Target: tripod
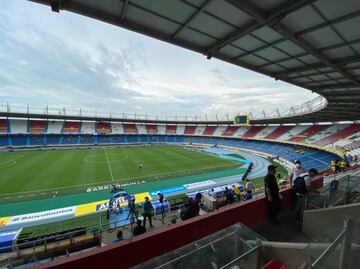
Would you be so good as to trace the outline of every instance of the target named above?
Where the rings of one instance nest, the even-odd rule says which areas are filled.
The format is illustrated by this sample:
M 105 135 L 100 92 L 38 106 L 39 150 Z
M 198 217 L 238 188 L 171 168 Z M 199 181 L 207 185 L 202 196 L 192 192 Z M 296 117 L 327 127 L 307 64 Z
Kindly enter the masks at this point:
M 138 221 L 138 217 L 137 212 L 135 209 L 135 205 L 130 205 L 132 206 L 128 206 L 129 210 L 129 212 L 126 219 L 125 218 L 125 222 L 129 220 L 130 217 L 131 232 L 133 229 L 133 225 L 136 219 L 136 221 Z

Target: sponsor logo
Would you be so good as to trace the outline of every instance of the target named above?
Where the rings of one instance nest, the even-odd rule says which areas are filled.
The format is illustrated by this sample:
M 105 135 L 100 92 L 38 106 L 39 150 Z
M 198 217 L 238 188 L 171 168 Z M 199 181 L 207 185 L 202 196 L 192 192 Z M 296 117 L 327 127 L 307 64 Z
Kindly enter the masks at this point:
M 139 181 L 126 183 L 120 184 L 112 184 L 102 185 L 90 187 L 87 188 L 86 192 L 93 192 L 112 189 L 115 187 L 118 188 L 128 187 L 129 186 L 138 185 L 146 183 L 146 181 L 142 180 L 144 181 Z
M 187 189 L 183 186 L 178 186 L 174 187 L 161 190 L 158 190 L 150 192 L 150 194 L 152 197 L 156 197 L 159 192 L 163 194 L 163 195 L 167 195 L 179 192 L 186 190 Z
M 183 185 L 189 190 L 194 189 L 205 187 L 212 186 L 210 185 L 216 184 L 216 182 L 212 180 L 209 180 L 205 181 L 199 182 L 188 184 Z

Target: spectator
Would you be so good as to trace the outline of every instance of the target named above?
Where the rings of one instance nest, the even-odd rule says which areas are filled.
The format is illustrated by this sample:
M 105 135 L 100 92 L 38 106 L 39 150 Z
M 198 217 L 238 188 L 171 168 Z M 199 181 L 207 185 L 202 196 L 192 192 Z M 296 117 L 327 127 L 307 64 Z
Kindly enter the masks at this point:
M 158 195 L 160 204 L 161 203 L 162 204 L 164 200 L 165 199 L 163 194 L 159 192 Z
M 120 229 L 117 233 L 117 239 L 113 240 L 113 243 L 116 243 L 121 241 L 125 239 L 123 237 L 123 233 Z
M 295 168 L 292 169 L 289 174 L 289 181 L 291 188 L 293 185 L 294 180 L 300 176 L 302 174 L 306 172 L 304 168 L 302 166 L 301 161 L 297 160 L 293 163 L 295 163 Z M 291 208 L 295 210 L 297 198 L 296 193 L 292 190 L 291 198 L 292 201 Z
M 231 190 L 228 189 L 228 187 L 225 187 L 225 190 L 224 195 L 226 199 L 226 204 L 230 204 L 233 203 L 235 199 L 234 200 L 234 195 Z
M 238 201 L 241 201 L 241 193 L 239 189 L 236 185 L 233 185 L 232 187 L 232 191 L 234 194 L 238 199 Z
M 216 193 L 212 187 L 211 192 L 211 196 L 215 199 L 217 199 L 217 197 Z
M 134 228 L 133 231 L 133 235 L 135 236 L 143 234 L 146 232 L 146 229 L 143 225 L 142 227 L 142 223 L 141 220 L 137 220 L 137 224 Z
M 301 161 L 297 160 L 293 163 L 295 163 L 295 168 L 292 169 L 289 174 L 289 180 L 291 187 L 293 184 L 293 180 L 300 176 L 302 174 L 306 172 L 304 168 L 302 166 Z
M 336 160 L 335 166 L 336 172 L 337 173 L 341 172 L 340 169 L 340 160 Z
M 143 205 L 143 211 L 144 209 L 143 218 L 144 218 L 143 223 L 143 225 L 146 229 L 146 221 L 147 217 L 149 219 L 149 223 L 151 228 L 153 227 L 152 223 L 152 219 L 153 207 L 151 202 L 150 202 L 148 197 L 145 197 L 145 201 Z
M 246 179 L 245 189 L 246 193 L 246 197 L 245 201 L 246 200 L 252 199 L 252 196 L 255 191 L 255 189 L 252 182 L 248 179 Z
M 282 197 L 279 192 L 279 187 L 275 176 L 276 172 L 276 166 L 272 165 L 268 165 L 268 172 L 264 179 L 265 190 L 265 194 L 267 199 L 268 204 L 268 208 L 269 218 L 272 223 L 276 224 L 280 224 L 280 222 L 278 219 L 278 214 L 280 210 L 281 202 Z
M 194 200 L 192 197 L 189 197 L 187 201 L 183 207 L 181 209 L 180 214 L 180 218 L 183 220 L 185 220 L 198 216 L 200 211 L 200 205 L 202 197 L 202 195 L 201 193 L 197 193 Z
M 342 159 L 340 162 L 340 169 L 343 173 L 344 172 L 347 166 L 347 164 L 345 160 L 346 159 Z
M 305 206 L 305 201 L 306 195 L 310 192 L 311 188 L 311 181 L 318 173 L 319 172 L 315 169 L 313 168 L 308 170 L 308 172 L 301 175 L 297 178 L 294 181 L 293 189 L 296 194 L 297 198 L 296 203 L 296 220 L 301 221 L 302 221 L 302 217 Z

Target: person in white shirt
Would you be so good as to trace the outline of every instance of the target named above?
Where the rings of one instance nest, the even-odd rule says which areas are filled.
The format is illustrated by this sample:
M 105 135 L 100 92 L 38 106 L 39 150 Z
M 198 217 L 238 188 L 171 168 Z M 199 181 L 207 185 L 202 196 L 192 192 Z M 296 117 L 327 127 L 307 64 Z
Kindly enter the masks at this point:
M 293 186 L 293 181 L 302 174 L 305 173 L 306 173 L 306 171 L 302 166 L 301 161 L 297 160 L 293 163 L 295 163 L 295 167 L 290 171 L 289 176 L 289 181 L 291 186 Z
M 299 177 L 301 174 L 306 173 L 306 171 L 302 166 L 301 161 L 297 160 L 293 163 L 295 163 L 295 167 L 290 171 L 289 176 L 289 183 L 291 187 L 293 187 L 293 183 L 295 179 Z M 294 190 L 292 192 L 292 201 L 291 208 L 294 209 L 295 209 L 297 200 L 297 196 Z

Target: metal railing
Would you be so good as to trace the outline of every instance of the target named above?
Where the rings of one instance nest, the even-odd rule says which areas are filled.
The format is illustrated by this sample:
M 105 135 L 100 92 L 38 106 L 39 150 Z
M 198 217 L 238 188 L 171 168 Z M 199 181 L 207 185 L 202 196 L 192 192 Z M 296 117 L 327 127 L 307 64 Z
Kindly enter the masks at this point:
M 97 118 L 145 120 L 164 121 L 187 121 L 191 122 L 204 121 L 211 121 L 215 122 L 220 121 L 233 121 L 235 115 L 230 114 L 220 115 L 219 114 L 213 115 L 198 115 L 194 114 L 190 115 L 157 114 L 153 115 L 154 114 L 129 113 L 112 111 L 106 111 L 94 108 L 76 108 L 65 106 L 60 107 L 52 105 L 47 105 L 44 107 L 29 105 L 8 104 L 10 103 L 0 103 L 0 112 L 12 113 L 20 113 L 29 115 L 34 114 L 62 116 L 91 117 L 95 119 Z M 239 113 L 242 114 L 249 114 L 251 120 L 258 120 L 282 118 L 304 115 L 318 111 L 326 107 L 327 103 L 326 99 L 321 96 L 319 96 L 311 100 L 305 102 L 299 105 L 288 107 L 283 110 L 277 109 L 275 111 L 268 113 L 264 111 L 255 115 L 252 113 Z

